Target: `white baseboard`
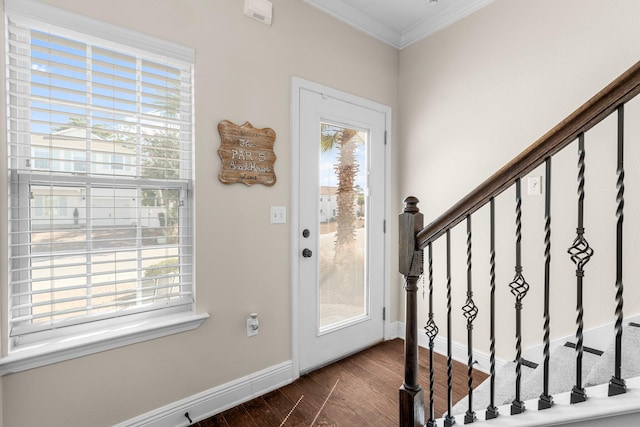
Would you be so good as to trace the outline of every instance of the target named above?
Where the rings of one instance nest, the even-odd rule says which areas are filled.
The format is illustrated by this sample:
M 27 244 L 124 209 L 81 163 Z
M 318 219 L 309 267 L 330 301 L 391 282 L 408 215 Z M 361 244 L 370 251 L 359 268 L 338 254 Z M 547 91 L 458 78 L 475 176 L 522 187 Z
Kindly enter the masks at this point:
M 475 350 L 473 353 L 473 359 L 475 363 L 473 368 L 486 373 L 490 373 L 490 355 L 481 351 Z M 467 346 L 468 345 L 453 341 L 452 344 L 452 359 L 466 365 L 468 361 Z M 446 338 L 441 336 L 437 336 L 434 341 L 434 351 L 445 356 L 447 353 L 447 345 Z M 424 330 L 418 329 L 418 346 L 425 348 L 429 348 L 429 339 Z M 398 322 L 399 337 L 404 339 L 405 335 L 405 322 Z M 496 369 L 505 365 L 507 361 L 496 357 Z
M 488 374 L 490 373 L 490 354 L 481 351 L 475 350 L 473 352 L 474 369 L 475 369 Z M 452 344 L 452 359 L 466 365 L 468 362 L 467 345 L 459 343 L 454 341 Z M 441 354 L 446 355 L 447 353 L 447 344 L 446 339 L 438 335 L 434 341 L 434 351 Z M 419 334 L 419 345 L 428 349 L 429 341 L 425 333 Z M 495 363 L 497 369 L 505 365 L 508 361 L 496 357 Z
M 184 414 L 188 412 L 191 419 L 194 423 L 205 419 L 230 408 L 293 382 L 293 370 L 291 361 L 287 361 L 213 388 L 125 421 L 116 425 L 115 427 L 167 427 L 188 426 L 189 422 Z
M 390 322 L 388 326 L 388 330 L 386 331 L 385 338 L 386 340 L 390 340 L 398 338 L 404 337 L 404 323 L 402 322 L 397 321 L 395 322 Z

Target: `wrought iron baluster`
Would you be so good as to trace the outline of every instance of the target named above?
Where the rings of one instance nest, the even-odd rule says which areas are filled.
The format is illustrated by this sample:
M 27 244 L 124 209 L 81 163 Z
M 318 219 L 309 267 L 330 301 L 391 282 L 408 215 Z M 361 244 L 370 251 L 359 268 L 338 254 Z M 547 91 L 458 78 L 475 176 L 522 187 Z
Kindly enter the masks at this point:
M 550 275 L 551 247 L 550 243 L 551 237 L 551 156 L 545 160 L 545 238 L 544 236 L 545 248 L 544 252 L 545 258 L 544 283 L 544 334 L 543 338 L 544 346 L 543 355 L 544 353 L 543 372 L 543 391 L 539 398 L 538 405 L 539 410 L 550 408 L 553 404 L 553 398 L 549 394 L 549 371 L 550 349 L 550 314 L 549 310 L 550 300 Z
M 490 200 L 490 403 L 486 410 L 485 417 L 487 420 L 496 418 L 499 414 L 498 408 L 495 405 L 495 367 L 496 363 L 495 358 L 495 274 L 495 200 L 492 196 Z
M 516 258 L 515 275 L 514 279 L 509 285 L 511 292 L 516 298 L 515 308 L 516 312 L 516 382 L 515 387 L 516 394 L 511 406 L 511 415 L 519 414 L 525 411 L 525 403 L 520 399 L 521 393 L 522 344 L 521 327 L 521 319 L 522 301 L 529 289 L 529 286 L 522 274 L 521 249 L 521 179 L 519 178 L 515 181 L 516 195 Z
M 576 264 L 577 309 L 577 315 L 576 322 L 577 326 L 576 337 L 576 383 L 571 392 L 571 403 L 577 403 L 585 401 L 587 396 L 582 384 L 583 333 L 583 318 L 584 314 L 583 301 L 583 288 L 584 266 L 588 263 L 594 252 L 584 236 L 584 199 L 585 195 L 584 191 L 585 177 L 584 178 L 585 167 L 584 132 L 579 135 L 578 184 L 578 223 L 576 231 L 577 235 L 568 251 L 571 256 L 571 260 Z
M 434 341 L 438 333 L 438 328 L 434 320 L 433 305 L 433 259 L 432 244 L 429 242 L 428 249 L 428 264 L 429 286 L 429 308 L 428 321 L 425 327 L 426 334 L 429 339 L 429 380 L 430 384 L 429 401 L 429 418 L 427 423 L 427 427 L 435 427 L 437 424 L 435 420 L 434 399 L 434 360 L 433 356 L 434 348 Z
M 462 307 L 464 315 L 467 320 L 467 342 L 468 356 L 467 371 L 468 391 L 468 399 L 469 405 L 464 420 L 465 424 L 471 423 L 476 420 L 476 416 L 473 410 L 473 341 L 473 322 L 477 316 L 478 310 L 473 300 L 472 283 L 472 241 L 471 216 L 467 215 L 466 219 L 467 225 L 467 299 L 465 305 Z
M 615 361 L 614 374 L 610 380 L 608 392 L 609 396 L 621 394 L 626 392 L 626 385 L 625 381 L 621 376 L 621 364 L 623 321 L 623 282 L 622 277 L 623 267 L 622 263 L 623 249 L 623 219 L 624 197 L 624 170 L 623 159 L 624 137 L 624 105 L 620 105 L 617 110 L 618 114 L 617 169 L 617 195 L 616 200 L 617 204 L 616 216 L 617 220 L 616 229 L 616 304 L 615 314 L 616 316 L 615 329 Z
M 447 228 L 446 235 L 446 263 L 447 285 L 447 414 L 445 418 L 445 427 L 449 427 L 455 424 L 455 417 L 451 415 L 452 403 L 452 370 L 453 366 L 452 349 L 452 314 L 451 278 L 451 247 L 450 230 Z

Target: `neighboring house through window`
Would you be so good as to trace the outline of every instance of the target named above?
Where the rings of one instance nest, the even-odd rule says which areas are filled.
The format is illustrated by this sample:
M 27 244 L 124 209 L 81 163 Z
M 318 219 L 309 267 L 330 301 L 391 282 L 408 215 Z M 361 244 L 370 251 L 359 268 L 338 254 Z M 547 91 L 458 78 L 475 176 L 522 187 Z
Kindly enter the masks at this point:
M 107 31 L 91 20 L 26 0 L 6 0 L 9 182 L 9 352 L 44 340 L 128 322 L 158 318 L 193 311 L 193 175 L 193 50 L 110 26 Z

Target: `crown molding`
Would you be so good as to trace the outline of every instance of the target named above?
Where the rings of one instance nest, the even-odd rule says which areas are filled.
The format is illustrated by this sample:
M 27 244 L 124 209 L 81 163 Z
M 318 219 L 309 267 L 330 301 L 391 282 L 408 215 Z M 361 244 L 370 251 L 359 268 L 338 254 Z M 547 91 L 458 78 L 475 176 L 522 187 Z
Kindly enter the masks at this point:
M 305 0 L 303 1 L 349 25 L 362 31 L 369 35 L 390 45 L 398 49 L 402 48 L 402 44 L 401 40 L 402 34 L 389 26 L 353 7 L 346 3 L 333 0 Z
M 450 25 L 484 7 L 495 0 L 462 0 L 452 1 L 448 5 L 444 0 L 433 8 L 433 12 L 415 24 L 401 31 L 396 30 L 388 24 L 356 8 L 345 2 L 332 0 L 304 0 L 304 2 L 332 16 L 361 31 L 398 49 L 402 49 Z
M 466 17 L 493 2 L 495 0 L 471 0 L 463 3 L 459 3 L 452 7 L 444 8 L 402 32 L 401 37 L 400 49 L 404 48 L 441 30 Z

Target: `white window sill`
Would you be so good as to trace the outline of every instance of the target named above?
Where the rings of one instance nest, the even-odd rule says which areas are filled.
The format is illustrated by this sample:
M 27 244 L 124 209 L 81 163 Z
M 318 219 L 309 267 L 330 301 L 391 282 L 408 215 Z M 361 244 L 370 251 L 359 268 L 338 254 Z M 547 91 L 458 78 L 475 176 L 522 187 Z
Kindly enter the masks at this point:
M 209 317 L 208 313 L 197 314 L 193 313 L 180 313 L 157 319 L 141 320 L 132 324 L 108 330 L 96 331 L 81 337 L 73 339 L 65 338 L 38 344 L 14 351 L 5 357 L 0 358 L 0 376 L 35 368 L 100 352 L 178 333 L 196 329 Z

